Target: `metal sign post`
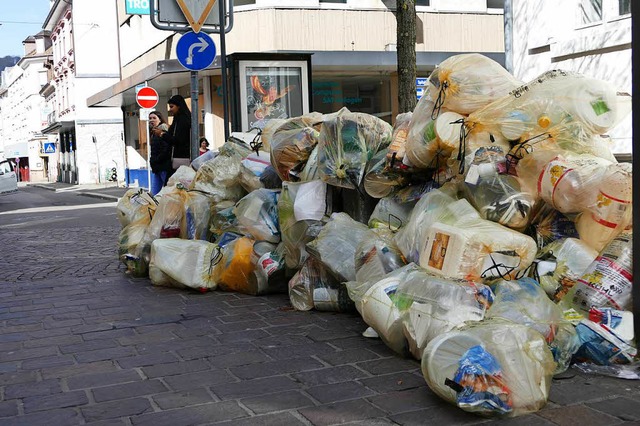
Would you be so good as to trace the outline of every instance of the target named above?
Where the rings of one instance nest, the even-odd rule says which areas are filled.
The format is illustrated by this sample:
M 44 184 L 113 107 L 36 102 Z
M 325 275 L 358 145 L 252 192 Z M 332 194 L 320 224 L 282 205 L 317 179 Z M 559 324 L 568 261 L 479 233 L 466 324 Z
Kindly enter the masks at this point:
M 225 31 L 220 31 L 219 35 L 220 37 L 221 63 L 221 80 L 222 84 L 223 106 L 224 143 L 229 139 L 229 118 L 227 88 L 226 58 Z M 218 2 L 219 12 L 219 16 L 225 16 L 225 2 L 221 1 Z
M 190 71 L 191 101 L 191 149 L 191 161 L 198 157 L 199 153 L 199 128 L 198 113 L 199 109 L 198 104 L 198 97 L 199 93 L 198 84 L 198 71 Z

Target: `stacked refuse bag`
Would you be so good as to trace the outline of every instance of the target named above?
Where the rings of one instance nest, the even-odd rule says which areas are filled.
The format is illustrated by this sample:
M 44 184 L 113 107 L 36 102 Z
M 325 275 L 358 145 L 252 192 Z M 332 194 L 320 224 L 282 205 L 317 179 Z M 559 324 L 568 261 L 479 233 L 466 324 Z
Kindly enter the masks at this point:
M 313 113 L 270 122 L 250 145 L 232 136 L 219 150 L 180 168 L 155 199 L 143 190 L 130 189 L 117 205 L 122 226 L 118 252 L 130 275 L 150 278 L 152 284 L 205 291 L 216 289 L 250 294 L 287 293 L 295 310 L 357 311 L 370 328 L 363 334 L 378 337 L 398 354 L 419 359 L 427 385 L 437 394 L 461 409 L 487 416 L 514 416 L 539 410 L 547 401 L 552 376 L 577 363 L 615 365 L 633 362 L 636 354 L 631 307 L 632 266 L 631 167 L 616 162 L 605 135 L 629 113 L 632 100 L 607 82 L 569 71 L 553 70 L 523 84 L 492 60 L 479 54 L 461 54 L 446 59 L 430 75 L 425 93 L 413 112 L 398 115 L 394 127 L 372 115 L 342 109 L 330 114 Z

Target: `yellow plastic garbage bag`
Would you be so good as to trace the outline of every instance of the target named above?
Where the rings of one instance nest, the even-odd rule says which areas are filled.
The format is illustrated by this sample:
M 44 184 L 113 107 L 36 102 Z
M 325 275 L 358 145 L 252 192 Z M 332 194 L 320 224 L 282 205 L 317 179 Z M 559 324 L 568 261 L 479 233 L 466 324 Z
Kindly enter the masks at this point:
M 222 255 L 219 247 L 215 244 L 198 240 L 187 240 L 174 238 L 158 239 L 152 243 L 149 267 L 149 276 L 154 285 L 173 286 L 180 288 L 190 288 L 198 290 L 210 290 L 216 288 L 216 283 L 213 277 L 214 268 L 221 261 Z

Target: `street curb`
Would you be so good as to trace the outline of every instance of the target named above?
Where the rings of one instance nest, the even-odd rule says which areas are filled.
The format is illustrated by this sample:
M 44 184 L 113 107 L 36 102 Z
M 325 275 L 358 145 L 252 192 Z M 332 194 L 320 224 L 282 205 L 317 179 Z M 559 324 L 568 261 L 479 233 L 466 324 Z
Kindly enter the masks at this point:
M 48 190 L 52 191 L 57 192 L 57 188 L 50 187 L 43 184 L 27 184 L 26 186 L 30 187 L 34 187 Z
M 117 201 L 121 198 L 116 196 L 105 194 L 96 193 L 88 192 L 83 192 L 81 191 L 76 194 L 80 195 L 96 198 L 107 200 Z

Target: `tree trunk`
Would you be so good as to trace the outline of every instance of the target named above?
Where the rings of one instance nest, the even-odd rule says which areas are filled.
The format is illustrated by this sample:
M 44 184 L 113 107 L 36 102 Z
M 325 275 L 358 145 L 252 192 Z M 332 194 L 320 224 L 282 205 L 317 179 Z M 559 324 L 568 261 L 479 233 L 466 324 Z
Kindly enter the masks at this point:
M 416 40 L 416 21 L 415 0 L 396 0 L 397 42 L 397 60 L 398 82 L 399 113 L 409 112 L 413 111 L 416 105 L 417 101 L 415 81 L 416 77 L 416 52 L 415 48 Z

